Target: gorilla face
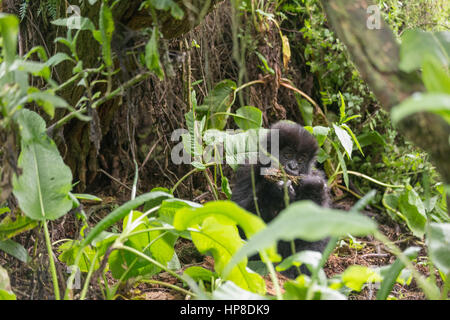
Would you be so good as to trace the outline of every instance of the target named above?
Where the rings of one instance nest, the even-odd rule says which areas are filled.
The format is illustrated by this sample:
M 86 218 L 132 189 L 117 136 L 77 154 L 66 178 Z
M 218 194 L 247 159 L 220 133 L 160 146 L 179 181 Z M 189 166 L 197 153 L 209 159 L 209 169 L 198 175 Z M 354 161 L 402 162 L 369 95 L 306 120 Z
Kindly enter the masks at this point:
M 295 150 L 290 146 L 286 146 L 280 151 L 279 160 L 285 171 L 289 175 L 296 176 L 305 175 L 309 174 L 311 167 L 313 163 L 313 155 L 307 154 L 302 150 Z

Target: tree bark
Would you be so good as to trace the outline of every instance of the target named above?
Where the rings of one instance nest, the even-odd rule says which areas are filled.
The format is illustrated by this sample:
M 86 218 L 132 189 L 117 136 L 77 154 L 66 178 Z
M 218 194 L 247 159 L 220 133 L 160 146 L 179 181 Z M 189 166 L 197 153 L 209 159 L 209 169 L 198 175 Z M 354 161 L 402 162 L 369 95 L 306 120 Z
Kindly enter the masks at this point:
M 385 22 L 381 20 L 381 29 L 369 29 L 367 25 L 368 13 L 367 8 L 375 3 L 367 0 L 321 0 L 328 19 L 340 40 L 345 44 L 354 62 L 362 77 L 367 83 L 385 110 L 390 111 L 396 105 L 415 92 L 425 90 L 419 77 L 415 74 L 406 74 L 399 70 L 399 45 L 390 29 Z M 420 112 L 405 118 L 398 126 L 398 131 L 411 141 L 429 153 L 445 183 L 450 184 L 450 146 L 448 141 L 450 134 L 450 125 L 438 115 L 432 113 Z

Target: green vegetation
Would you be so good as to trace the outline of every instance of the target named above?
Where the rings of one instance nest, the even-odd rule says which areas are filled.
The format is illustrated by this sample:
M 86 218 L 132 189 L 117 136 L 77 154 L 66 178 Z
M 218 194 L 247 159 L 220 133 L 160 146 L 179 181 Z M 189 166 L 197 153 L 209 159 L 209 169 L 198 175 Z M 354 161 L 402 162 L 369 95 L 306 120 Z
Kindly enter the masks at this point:
M 126 60 L 115 48 L 120 25 L 115 19 L 115 11 L 124 1 L 88 1 L 82 6 L 99 10 L 94 18 L 65 16 L 61 1 L 40 0 L 37 16 L 58 30 L 54 38 L 55 50 L 51 55 L 45 46 L 37 46 L 18 56 L 19 23 L 26 19 L 31 1 L 21 0 L 17 16 L 0 12 L 1 59 L 0 64 L 0 263 L 15 258 L 25 264 L 46 263 L 51 276 L 53 299 L 92 299 L 92 286 L 98 287 L 103 299 L 116 299 L 128 294 L 122 290 L 127 283 L 165 286 L 185 296 L 200 299 L 268 298 L 285 299 L 345 299 L 376 283 L 378 300 L 395 299 L 391 292 L 396 284 L 410 284 L 413 279 L 426 299 L 448 299 L 450 268 L 450 220 L 447 200 L 450 189 L 431 162 L 429 155 L 398 135 L 396 126 L 413 113 L 430 112 L 450 123 L 450 63 L 449 8 L 446 1 L 422 2 L 377 1 L 387 22 L 401 42 L 399 70 L 421 79 L 424 90 L 404 99 L 389 113 L 381 109 L 375 96 L 360 76 L 346 48 L 333 32 L 318 0 L 230 1 L 225 8 L 231 12 L 232 29 L 228 45 L 233 46 L 233 68 L 227 76 L 212 84 L 210 75 L 195 79 L 190 63 L 178 99 L 187 106 L 177 112 L 183 116 L 185 130 L 181 136 L 183 150 L 193 161 L 180 176 L 168 187 L 138 188 L 142 177 L 136 153 L 128 164 L 133 180 L 127 199 L 103 215 L 93 217 L 87 208 L 102 203 L 101 195 L 75 193 L 78 183 L 87 184 L 86 172 L 67 165 L 71 137 L 77 135 L 70 123 L 84 123 L 86 150 L 79 144 L 74 153 L 106 158 L 101 151 L 108 112 L 116 109 L 107 104 L 114 101 L 133 112 L 128 91 L 149 78 L 153 84 L 172 81 L 164 25 L 166 19 L 183 20 L 188 10 L 177 1 L 142 1 L 140 8 L 152 18 L 152 28 L 141 28 L 139 35 L 146 40 L 125 53 Z M 293 202 L 269 224 L 230 201 L 233 162 L 252 152 L 248 147 L 267 122 L 275 119 L 282 112 L 287 119 L 300 121 L 319 141 L 318 163 L 324 168 L 336 203 L 345 197 L 351 199 L 348 211 L 319 207 L 309 201 Z M 369 267 L 355 264 L 328 278 L 325 272 L 327 260 L 338 255 L 343 246 L 357 251 L 364 246 L 358 239 L 373 239 L 395 258 L 395 263 Z M 314 241 L 331 237 L 324 254 L 305 250 L 282 260 L 276 251 L 276 241 L 300 239 Z M 200 254 L 213 256 L 214 270 L 198 265 L 183 268 L 177 243 L 190 242 Z M 273 91 L 273 86 L 293 102 L 294 108 L 257 105 L 254 90 Z M 202 187 L 212 201 L 197 203 L 194 196 L 184 199 L 179 187 L 194 176 L 202 180 Z M 382 220 L 401 227 L 402 233 L 417 240 L 403 247 L 384 234 Z M 17 298 L 10 284 L 8 267 L 0 265 L 0 300 Z M 312 273 L 280 284 L 277 272 L 305 264 Z M 38 260 L 40 241 L 31 246 L 20 237 L 42 229 L 47 261 Z M 56 236 L 49 225 L 65 218 L 80 227 L 73 232 Z M 182 42 L 190 60 L 204 46 L 198 37 L 189 43 L 186 38 Z M 99 45 L 98 57 L 86 62 L 86 41 Z M 247 258 L 258 252 L 263 262 L 256 267 Z M 170 282 L 154 277 L 165 271 L 177 281 Z M 263 274 L 268 274 L 275 290 L 270 295 Z M 81 89 L 83 93 L 75 102 L 67 92 Z M 368 209 L 384 219 L 372 219 L 362 213 Z M 70 268 L 70 277 L 57 271 L 58 265 Z M 56 79 L 63 67 L 70 71 L 69 77 Z M 136 72 L 121 76 L 131 61 Z M 246 234 L 247 242 L 241 239 L 238 227 Z M 73 286 L 81 272 L 81 287 Z M 208 10 L 206 6 L 197 10 L 204 16 Z M 208 71 L 206 63 L 194 67 Z M 427 266 L 427 273 L 417 267 L 421 264 Z M 228 129 L 241 129 L 236 135 Z M 88 168 L 96 167 L 89 160 Z

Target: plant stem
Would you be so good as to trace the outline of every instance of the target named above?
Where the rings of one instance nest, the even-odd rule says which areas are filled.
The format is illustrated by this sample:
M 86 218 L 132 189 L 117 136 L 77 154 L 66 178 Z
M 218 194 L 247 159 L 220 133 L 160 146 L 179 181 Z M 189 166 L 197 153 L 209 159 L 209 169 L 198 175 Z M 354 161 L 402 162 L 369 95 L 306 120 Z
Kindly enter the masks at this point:
M 49 260 L 50 267 L 50 271 L 54 288 L 55 299 L 60 301 L 60 294 L 57 275 L 56 270 L 53 254 L 51 242 L 47 224 L 47 220 L 44 220 L 43 223 L 44 233 L 46 244 Z
M 405 188 L 405 186 L 403 185 L 393 185 L 384 183 L 373 178 L 358 172 L 347 170 L 347 173 L 350 174 L 363 178 L 381 186 L 388 188 Z M 334 175 L 338 175 L 343 173 L 343 171 L 339 171 Z
M 278 300 L 283 300 L 283 298 L 276 273 L 274 267 L 272 263 L 267 256 L 267 254 L 263 251 L 262 250 L 261 255 L 268 269 L 270 277 L 274 287 L 276 294 Z
M 140 282 L 152 284 L 156 284 L 165 286 L 178 291 L 187 295 L 196 296 L 196 294 L 190 291 L 184 289 L 172 284 L 156 280 L 145 279 L 138 281 Z
M 92 276 L 94 270 L 95 264 L 99 254 L 99 251 L 97 250 L 93 259 L 92 260 L 90 267 L 88 271 L 84 285 L 80 296 L 80 300 L 84 300 L 88 289 L 90 280 Z

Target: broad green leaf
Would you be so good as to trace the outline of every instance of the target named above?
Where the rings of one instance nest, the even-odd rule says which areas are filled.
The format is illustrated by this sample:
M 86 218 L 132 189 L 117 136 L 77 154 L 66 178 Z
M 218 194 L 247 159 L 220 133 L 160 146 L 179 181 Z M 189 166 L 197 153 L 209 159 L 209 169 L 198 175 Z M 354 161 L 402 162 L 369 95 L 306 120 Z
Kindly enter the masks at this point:
M 262 219 L 255 215 L 246 211 L 231 201 L 212 201 L 199 208 L 184 208 L 178 211 L 175 216 L 173 225 L 178 230 L 186 230 L 187 228 L 194 227 L 202 223 L 203 220 L 209 217 L 214 217 L 219 223 L 227 225 L 239 225 L 243 230 L 248 238 L 250 237 L 265 227 L 265 224 Z
M 129 237 L 125 244 L 151 257 L 167 267 L 174 254 L 174 246 L 177 236 L 171 233 L 160 230 L 155 230 L 142 233 Z M 122 278 L 127 279 L 138 276 L 151 275 L 160 271 L 160 269 L 154 265 L 130 252 L 119 249 L 116 253 L 111 255 L 109 261 L 113 277 L 117 279 Z M 146 216 L 140 221 L 143 221 L 131 230 L 129 223 L 133 222 L 143 214 L 137 211 L 132 211 L 132 217 L 128 216 L 123 219 L 123 230 L 136 232 L 163 226 L 156 221 L 150 222 Z M 128 273 L 124 277 L 124 272 Z
M 444 66 L 449 66 L 450 62 L 450 32 L 446 31 L 433 33 L 419 30 L 406 30 L 401 37 L 402 44 L 400 50 L 400 62 L 399 66 L 402 71 L 409 72 L 419 69 L 423 64 L 424 56 L 431 55 Z
M 132 200 L 127 202 L 114 210 L 99 222 L 90 232 L 81 243 L 79 247 L 83 247 L 89 244 L 103 231 L 105 231 L 111 226 L 125 217 L 132 210 L 148 201 L 154 201 L 160 203 L 164 200 L 173 197 L 173 195 L 160 191 L 156 191 L 148 193 L 139 196 Z
M 158 215 L 161 220 L 171 225 L 173 225 L 173 223 L 174 217 L 177 211 L 183 208 L 197 208 L 202 206 L 202 205 L 190 201 L 173 198 L 172 199 L 168 199 L 163 201 L 158 211 Z
M 204 105 L 206 105 L 209 112 L 209 123 L 208 127 L 210 128 L 222 130 L 225 126 L 228 118 L 228 114 L 224 115 L 220 113 L 228 113 L 235 100 L 236 92 L 236 83 L 231 80 L 224 80 L 219 82 L 204 100 Z
M 226 281 L 217 289 L 213 292 L 212 297 L 213 300 L 265 300 L 265 297 L 243 289 L 241 288 L 231 281 Z
M 18 178 L 15 174 L 13 178 L 13 192 L 18 200 L 20 207 L 26 215 L 32 219 L 41 221 L 57 219 L 68 212 L 72 207 L 72 202 L 69 196 L 69 193 L 72 187 L 72 174 L 70 169 L 64 163 L 54 142 L 46 136 L 29 141 L 22 140 L 22 149 L 18 161 L 18 166 L 22 169 L 22 173 Z M 35 113 L 26 109 L 21 110 L 23 117 L 19 117 L 19 123 L 23 132 L 36 132 L 34 123 L 32 122 L 36 117 Z
M 172 0 L 148 0 L 142 3 L 143 7 L 147 8 L 149 5 L 154 7 L 155 9 L 160 10 L 166 10 L 164 11 L 170 10 L 171 15 L 176 19 L 182 19 L 184 15 L 184 13 L 180 6 L 174 1 Z
M 306 300 L 307 296 L 308 290 L 313 290 L 312 300 L 346 300 L 346 298 L 343 294 L 336 290 L 323 286 L 315 284 L 311 284 L 308 280 L 306 276 L 302 275 L 295 280 L 297 281 L 291 281 L 285 282 L 284 287 L 285 291 L 284 298 L 286 300 Z M 310 287 L 313 285 L 311 289 Z
M 322 255 L 320 252 L 316 251 L 305 250 L 305 251 L 298 252 L 293 255 L 289 256 L 276 266 L 276 271 L 283 271 L 288 269 L 292 266 L 299 266 L 305 264 L 310 267 L 314 269 L 319 265 Z
M 202 222 L 198 232 L 191 231 L 192 240 L 199 252 L 204 254 L 210 252 L 214 259 L 214 265 L 215 271 L 222 275 L 224 279 L 233 281 L 237 285 L 246 290 L 261 294 L 265 294 L 265 283 L 261 276 L 246 268 L 247 260 L 242 261 L 226 275 L 223 274 L 223 271 L 235 252 L 239 250 L 243 243 L 236 226 L 223 221 L 219 221 L 216 217 L 210 216 L 205 218 Z
M 35 76 L 42 77 L 45 79 L 49 79 L 50 77 L 50 68 L 44 63 L 29 61 L 25 61 L 17 59 L 12 64 L 10 68 L 10 71 L 24 71 L 30 73 Z
M 343 211 L 320 207 L 311 201 L 300 201 L 290 205 L 287 209 L 283 210 L 277 217 L 268 224 L 266 228 L 249 238 L 247 244 L 235 255 L 227 268 L 231 267 L 245 257 L 250 256 L 272 245 L 280 240 L 289 241 L 299 238 L 308 241 L 317 241 L 330 236 L 344 236 L 349 233 L 354 236 L 371 234 L 377 230 L 376 223 L 370 219 L 358 213 Z
M 357 140 L 358 140 L 361 147 L 365 147 L 374 144 L 378 144 L 383 146 L 386 145 L 385 138 L 376 131 L 370 131 L 357 136 Z
M 28 263 L 31 259 L 31 258 L 28 254 L 27 250 L 20 244 L 10 239 L 4 241 L 0 241 L 0 250 L 1 250 L 14 257 L 24 263 Z
M 234 120 L 239 127 L 243 130 L 253 129 L 257 129 L 261 127 L 262 125 L 262 112 L 258 108 L 251 106 L 245 106 L 236 110 L 236 114 L 240 116 L 244 117 L 244 119 L 240 117 L 234 117 Z
M 377 300 L 385 300 L 388 296 L 392 289 L 397 279 L 401 273 L 405 266 L 398 258 L 389 268 L 386 272 L 382 273 L 383 279 L 380 288 L 377 293 Z M 415 258 L 418 254 L 421 248 L 415 247 L 410 247 L 404 251 L 404 254 L 411 260 Z
M 16 55 L 17 45 L 17 37 L 19 30 L 19 20 L 15 15 L 3 13 L 0 13 L 0 26 L 1 36 L 3 41 L 2 46 L 2 54 L 4 57 L 5 61 L 8 65 L 12 64 L 15 59 Z
M 323 145 L 329 133 L 330 129 L 331 128 L 320 126 L 316 126 L 312 128 L 312 132 L 309 130 L 316 138 L 320 147 Z M 305 129 L 307 128 L 306 126 Z
M 57 53 L 48 59 L 48 61 L 46 61 L 46 65 L 49 66 L 55 66 L 65 61 L 71 61 L 75 63 L 75 61 L 69 56 L 65 53 L 59 52 Z
M 312 126 L 313 120 L 313 113 L 314 109 L 313 107 L 308 100 L 304 99 L 300 94 L 296 93 L 295 94 L 296 100 L 303 119 L 303 121 L 306 126 Z
M 154 27 L 153 30 L 152 35 L 146 46 L 145 51 L 145 60 L 146 66 L 150 71 L 154 72 L 157 77 L 161 80 L 165 79 L 164 78 L 164 72 L 161 66 L 160 57 L 158 49 L 158 40 L 159 32 L 157 27 Z
M 226 194 L 227 198 L 227 199 L 231 199 L 232 191 L 227 177 L 223 176 L 221 178 L 221 190 Z
M 424 205 L 421 199 L 415 190 L 409 187 L 410 190 L 406 190 L 400 196 L 398 201 L 399 209 L 406 219 L 406 223 L 415 236 L 422 238 L 424 234 L 427 220 L 425 209 Z
M 55 108 L 60 107 L 69 107 L 68 103 L 63 99 L 55 95 L 49 91 L 38 91 L 40 92 L 35 92 L 28 94 L 28 102 L 34 101 L 43 108 L 46 113 L 52 118 L 54 118 Z
M 422 71 L 422 78 L 425 85 L 428 91 L 434 93 L 441 93 L 450 94 L 450 78 L 448 68 L 446 68 L 437 62 L 435 58 L 428 56 L 424 59 Z
M 356 137 L 352 131 L 346 124 L 342 124 L 341 127 L 342 127 L 349 133 L 352 138 L 358 149 L 364 157 L 364 154 L 358 141 Z
M 450 223 L 431 223 L 429 230 L 430 231 L 428 236 L 427 243 L 431 260 L 443 273 L 448 275 L 450 271 Z
M 400 104 L 394 107 L 391 112 L 391 117 L 393 122 L 396 123 L 406 117 L 418 112 L 433 112 L 438 114 L 442 116 L 446 121 L 450 123 L 450 95 L 446 94 L 438 93 L 416 93 L 411 97 L 405 100 Z
M 26 216 L 20 215 L 16 216 L 14 220 L 8 214 L 0 223 L 0 241 L 6 240 L 11 238 L 19 234 L 33 229 L 38 226 L 38 222 L 29 218 Z
M 186 274 L 196 281 L 198 282 L 200 280 L 208 282 L 212 282 L 214 279 L 218 277 L 217 273 L 199 266 L 191 266 L 193 267 L 188 267 L 184 272 L 184 274 Z
M 353 146 L 353 142 L 351 136 L 343 129 L 339 126 L 334 125 L 333 123 L 333 127 L 336 134 L 341 144 L 344 148 L 349 158 L 351 159 L 351 157 Z
M 87 17 L 73 16 L 73 17 L 57 19 L 51 22 L 53 24 L 59 26 L 67 27 L 68 29 L 83 30 L 87 30 L 94 31 L 95 27 L 91 20 Z
M 11 289 L 9 277 L 7 272 L 1 265 L 0 267 L 0 300 L 16 300 L 16 297 L 14 293 L 13 293 Z
M 57 259 L 69 266 L 73 265 L 77 253 L 79 248 L 76 246 L 73 240 L 69 240 L 64 243 L 57 248 L 58 252 L 61 252 Z M 83 249 L 83 254 L 81 259 L 78 265 L 79 270 L 84 273 L 88 272 L 91 265 L 94 259 L 96 253 L 96 249 L 90 246 L 88 246 Z M 94 270 L 97 270 L 100 266 L 99 259 L 97 259 L 94 266 Z
M 342 275 L 342 280 L 345 285 L 351 289 L 358 292 L 362 290 L 364 283 L 372 283 L 381 281 L 381 276 L 376 272 L 367 267 L 358 265 L 353 265 L 346 269 Z
M 43 46 L 36 46 L 34 47 L 24 55 L 23 59 L 26 60 L 28 60 L 35 52 L 38 56 L 40 60 L 41 59 L 43 62 L 47 62 L 48 58 L 47 53 L 44 48 Z
M 27 109 L 25 109 L 16 114 L 16 120 L 19 126 L 21 142 L 26 144 L 31 143 L 34 141 L 40 141 L 46 139 L 46 124 L 43 118 L 36 113 Z
M 99 26 L 101 38 L 102 53 L 103 59 L 107 67 L 111 67 L 113 63 L 112 61 L 112 57 L 111 44 L 112 38 L 115 28 L 112 12 L 108 5 L 103 1 L 100 10 Z
M 338 157 L 338 159 L 342 169 L 344 182 L 347 188 L 349 187 L 349 179 L 348 175 L 347 168 L 343 154 L 341 152 L 334 142 L 331 142 L 331 144 L 334 148 Z

